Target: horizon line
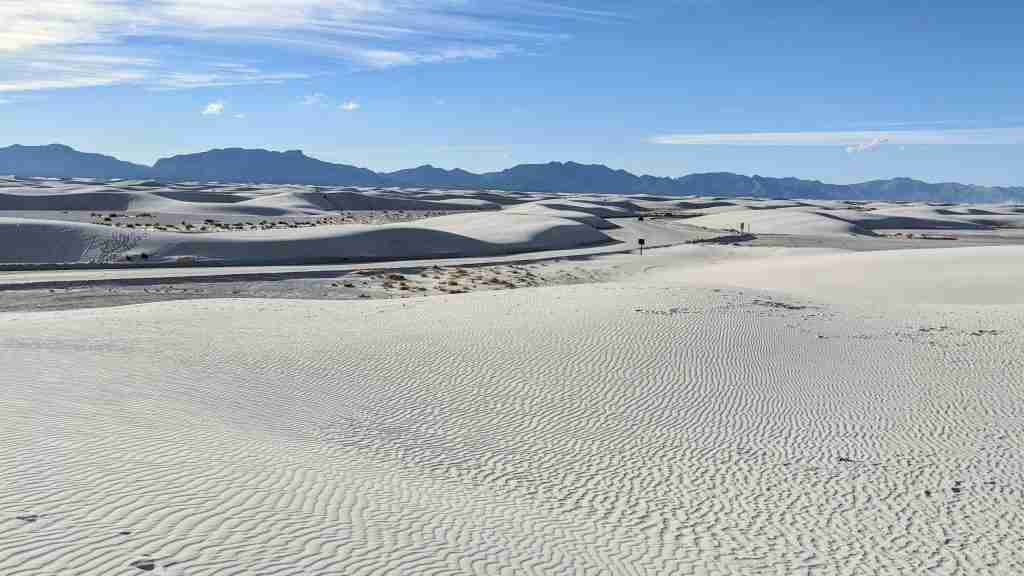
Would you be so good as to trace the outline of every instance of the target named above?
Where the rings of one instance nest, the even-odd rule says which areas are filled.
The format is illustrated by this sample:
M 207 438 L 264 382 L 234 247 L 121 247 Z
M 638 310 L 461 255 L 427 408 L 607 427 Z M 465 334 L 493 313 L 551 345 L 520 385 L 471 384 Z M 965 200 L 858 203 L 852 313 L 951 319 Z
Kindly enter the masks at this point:
M 643 173 L 639 174 L 620 168 L 615 168 L 602 163 L 585 163 L 572 160 L 552 160 L 545 162 L 520 162 L 503 169 L 484 172 L 475 172 L 458 167 L 447 169 L 427 163 L 411 167 L 388 171 L 382 171 L 362 166 L 325 160 L 313 156 L 309 156 L 301 149 L 276 150 L 263 148 L 249 148 L 238 146 L 211 148 L 195 152 L 186 152 L 159 157 L 150 164 L 145 164 L 122 159 L 112 154 L 85 151 L 57 141 L 45 144 L 25 144 L 15 143 L 0 147 L 0 150 L 18 147 L 27 148 L 63 147 L 82 154 L 95 154 L 144 168 L 153 169 L 159 161 L 181 156 L 198 155 L 215 151 L 234 150 L 264 152 L 279 154 L 293 153 L 297 152 L 307 158 L 339 166 L 346 166 L 370 171 L 377 175 L 386 176 L 398 172 L 420 168 L 433 168 L 447 172 L 459 170 L 477 176 L 500 173 L 510 169 L 522 166 L 540 166 L 554 164 L 572 164 L 591 167 L 599 167 L 618 172 L 625 172 L 633 177 L 642 178 L 646 177 L 662 179 L 678 180 L 690 176 L 726 174 L 750 178 L 759 178 L 780 180 L 789 178 L 832 186 L 853 186 L 873 182 L 900 180 L 909 180 L 931 185 L 953 184 L 993 189 L 1024 189 L 1024 185 L 991 185 L 971 184 L 955 181 L 931 181 L 909 176 L 897 176 L 886 178 L 878 178 L 847 183 L 838 183 L 796 176 L 768 176 L 728 171 L 689 172 L 676 176 L 661 176 Z M 31 178 L 49 178 L 42 176 L 27 176 Z

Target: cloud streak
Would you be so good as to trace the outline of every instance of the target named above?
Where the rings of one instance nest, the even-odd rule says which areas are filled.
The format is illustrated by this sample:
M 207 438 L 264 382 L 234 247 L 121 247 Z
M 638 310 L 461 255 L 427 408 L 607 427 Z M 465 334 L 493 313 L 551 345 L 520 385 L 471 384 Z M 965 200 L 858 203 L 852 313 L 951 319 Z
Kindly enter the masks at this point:
M 887 138 L 877 137 L 868 142 L 863 142 L 859 144 L 847 146 L 845 150 L 849 153 L 855 153 L 866 152 L 877 148 L 889 141 Z
M 155 58 L 110 55 L 91 50 L 48 49 L 40 51 L 32 51 L 28 58 L 13 58 L 5 65 L 0 61 L 0 93 L 131 84 L 143 85 L 152 90 L 168 90 L 245 85 L 276 84 L 291 80 L 311 78 L 311 74 L 288 72 L 268 72 L 249 65 L 233 63 L 191 63 L 174 66 Z
M 225 109 L 225 105 L 223 101 L 215 101 L 207 104 L 200 114 L 205 115 L 221 115 Z
M 647 139 L 648 143 L 663 145 L 717 146 L 837 147 L 842 147 L 856 151 L 870 150 L 886 143 L 901 145 L 979 145 L 1024 144 L 1024 127 L 1001 127 L 994 128 L 931 130 L 849 131 L 764 132 L 730 133 L 690 133 L 657 135 Z
M 570 38 L 561 30 L 565 21 L 612 22 L 622 18 L 613 12 L 569 7 L 555 2 L 531 0 L 223 0 L 165 0 L 140 2 L 136 0 L 0 0 L 0 56 L 13 54 L 14 58 L 0 58 L 0 91 L 19 91 L 119 84 L 137 84 L 166 89 L 281 82 L 308 77 L 314 72 L 299 70 L 264 70 L 196 65 L 187 56 L 176 62 L 170 54 L 160 52 L 150 40 L 170 41 L 199 53 L 212 44 L 245 48 L 271 48 L 313 54 L 328 60 L 341 60 L 355 67 L 380 69 L 425 64 L 495 58 Z M 39 70 L 81 58 L 89 60 L 43 75 Z M 154 51 L 148 62 L 130 61 L 144 49 Z

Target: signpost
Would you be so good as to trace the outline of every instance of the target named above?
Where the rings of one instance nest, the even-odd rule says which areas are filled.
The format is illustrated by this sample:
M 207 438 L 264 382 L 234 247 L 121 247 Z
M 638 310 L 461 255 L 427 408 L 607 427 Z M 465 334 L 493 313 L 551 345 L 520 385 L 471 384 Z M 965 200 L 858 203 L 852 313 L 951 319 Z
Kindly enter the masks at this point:
M 641 256 L 643 255 L 643 251 L 645 243 L 645 239 L 643 238 L 638 238 L 638 242 Z

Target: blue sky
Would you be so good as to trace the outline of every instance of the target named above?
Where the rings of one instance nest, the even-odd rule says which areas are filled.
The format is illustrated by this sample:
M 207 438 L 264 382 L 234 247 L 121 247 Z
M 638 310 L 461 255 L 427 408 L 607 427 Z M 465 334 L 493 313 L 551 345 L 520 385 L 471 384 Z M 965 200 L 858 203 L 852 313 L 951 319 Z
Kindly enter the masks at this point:
M 571 160 L 660 175 L 721 171 L 846 182 L 900 176 L 984 184 L 1024 185 L 1024 75 L 1020 74 L 1019 22 L 1024 21 L 1024 3 L 935 1 L 860 2 L 695 0 L 558 2 L 535 0 L 0 0 L 0 145 L 59 142 L 148 164 L 165 155 L 228 146 L 298 149 L 322 159 L 387 171 L 426 163 L 486 172 L 519 163 Z

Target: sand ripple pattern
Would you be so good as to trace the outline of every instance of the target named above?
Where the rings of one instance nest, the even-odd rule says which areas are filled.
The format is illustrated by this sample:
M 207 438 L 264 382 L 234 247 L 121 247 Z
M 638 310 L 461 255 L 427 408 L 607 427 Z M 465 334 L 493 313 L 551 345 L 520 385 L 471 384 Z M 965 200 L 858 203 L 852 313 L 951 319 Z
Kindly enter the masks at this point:
M 0 422 L 0 575 L 17 576 L 175 574 L 179 575 L 870 574 L 1012 574 L 1024 572 L 1024 401 L 1024 310 L 1015 307 L 939 308 L 881 315 L 746 290 L 620 283 L 374 302 L 188 301 L 106 309 L 0 315 Z

